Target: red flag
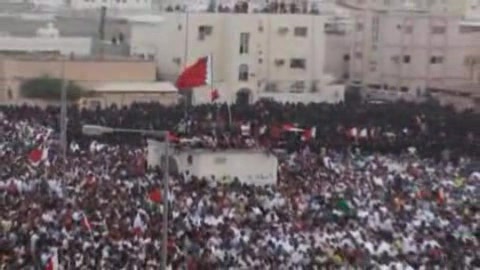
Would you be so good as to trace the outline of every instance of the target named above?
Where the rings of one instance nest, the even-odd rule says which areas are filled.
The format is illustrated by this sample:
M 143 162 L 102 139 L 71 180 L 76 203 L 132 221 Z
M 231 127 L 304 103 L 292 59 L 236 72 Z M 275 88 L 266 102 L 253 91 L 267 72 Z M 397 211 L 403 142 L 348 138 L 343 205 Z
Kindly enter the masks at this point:
M 48 260 L 46 265 L 45 266 L 45 270 L 55 270 L 53 260 L 51 257 Z
M 29 157 L 30 162 L 35 164 L 40 162 L 42 158 L 43 153 L 42 149 L 36 148 L 37 149 L 33 149 L 28 155 L 28 159 Z
M 278 139 L 281 137 L 282 132 L 282 128 L 276 125 L 274 125 L 270 127 L 269 133 L 271 138 Z
M 213 102 L 217 100 L 220 96 L 218 90 L 216 89 L 212 89 L 211 93 L 210 94 L 211 102 Z
M 158 188 L 154 188 L 149 192 L 148 196 L 149 200 L 155 203 L 160 203 L 162 200 L 162 195 L 159 189 Z
M 141 174 L 145 174 L 145 168 L 146 162 L 145 158 L 143 154 L 139 154 L 138 156 L 137 154 L 135 165 L 135 169 L 136 173 Z
M 208 57 L 203 57 L 199 59 L 192 65 L 187 67 L 180 75 L 177 80 L 176 85 L 179 89 L 187 89 L 202 86 L 207 84 L 210 85 L 211 83 L 211 56 L 206 56 Z
M 316 134 L 316 127 L 313 127 L 309 129 L 305 129 L 302 136 L 302 139 L 306 141 L 310 140 L 314 138 L 315 138 Z
M 175 143 L 180 141 L 180 138 L 174 134 L 175 133 L 169 131 L 168 134 L 168 138 L 170 142 L 175 142 Z
M 92 230 L 92 228 L 90 223 L 86 215 L 84 214 L 86 213 L 83 213 L 83 217 L 82 222 L 84 227 L 85 225 L 85 227 L 90 233 Z

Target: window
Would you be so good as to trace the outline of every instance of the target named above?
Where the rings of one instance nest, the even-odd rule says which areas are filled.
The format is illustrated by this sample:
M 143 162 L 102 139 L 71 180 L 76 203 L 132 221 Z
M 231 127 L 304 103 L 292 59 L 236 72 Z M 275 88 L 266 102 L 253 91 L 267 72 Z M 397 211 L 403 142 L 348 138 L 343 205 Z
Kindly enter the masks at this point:
M 402 92 L 408 92 L 409 90 L 409 88 L 407 87 L 401 87 L 400 90 Z
M 290 68 L 295 69 L 305 69 L 306 67 L 306 61 L 307 60 L 298 58 L 294 58 L 290 60 Z
M 239 67 L 239 81 L 248 81 L 249 74 L 249 68 L 247 64 L 241 64 Z
M 403 60 L 404 63 L 410 63 L 411 59 L 410 55 L 404 55 Z
M 445 34 L 446 30 L 446 27 L 444 26 L 433 26 L 431 29 L 431 33 L 434 34 Z
M 439 64 L 443 63 L 444 59 L 443 56 L 431 56 L 430 61 L 431 64 Z
M 363 53 L 361 52 L 355 52 L 354 55 L 356 59 L 362 59 L 363 57 Z
M 211 35 L 213 31 L 213 27 L 212 26 L 202 25 L 198 27 L 198 39 L 200 40 L 204 40 L 207 36 Z
M 249 41 L 250 37 L 249 33 L 240 33 L 240 54 L 248 54 L 249 52 Z
M 361 23 L 357 23 L 356 26 L 356 31 L 359 31 L 357 32 L 362 31 L 363 31 L 364 27 L 365 26 Z
M 305 82 L 303 81 L 296 81 L 291 85 L 290 90 L 290 92 L 297 93 L 299 93 L 304 92 L 305 88 Z
M 307 27 L 295 27 L 294 30 L 294 35 L 298 37 L 306 37 L 307 35 Z

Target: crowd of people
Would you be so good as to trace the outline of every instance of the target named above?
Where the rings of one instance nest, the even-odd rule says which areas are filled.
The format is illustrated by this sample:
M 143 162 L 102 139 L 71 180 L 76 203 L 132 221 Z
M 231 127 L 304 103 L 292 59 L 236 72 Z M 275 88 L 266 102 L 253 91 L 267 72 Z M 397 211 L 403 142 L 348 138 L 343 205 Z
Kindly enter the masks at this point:
M 393 104 L 356 106 L 316 104 L 304 105 L 260 102 L 250 106 L 231 106 L 231 116 L 225 106 L 206 105 L 189 108 L 187 112 L 181 107 L 167 108 L 157 104 L 136 104 L 128 108 L 112 108 L 89 110 L 69 107 L 68 124 L 69 149 L 65 161 L 58 150 L 58 108 L 0 107 L 0 269 L 159 269 L 161 254 L 163 183 L 160 169 L 143 167 L 144 137 L 136 135 L 115 134 L 92 138 L 81 134 L 82 124 L 94 124 L 125 128 L 172 130 L 179 137 L 213 137 L 208 147 L 238 147 L 242 141 L 254 141 L 248 147 L 282 148 L 284 154 L 279 155 L 278 181 L 276 185 L 261 186 L 199 178 L 184 171 L 170 175 L 168 263 L 170 269 L 469 269 L 480 268 L 480 214 L 479 207 L 480 169 L 473 166 L 480 156 L 480 115 L 470 112 L 459 113 L 433 105 Z M 287 124 L 307 130 L 315 126 L 316 136 L 306 138 L 275 130 Z M 249 125 L 248 135 L 240 128 Z

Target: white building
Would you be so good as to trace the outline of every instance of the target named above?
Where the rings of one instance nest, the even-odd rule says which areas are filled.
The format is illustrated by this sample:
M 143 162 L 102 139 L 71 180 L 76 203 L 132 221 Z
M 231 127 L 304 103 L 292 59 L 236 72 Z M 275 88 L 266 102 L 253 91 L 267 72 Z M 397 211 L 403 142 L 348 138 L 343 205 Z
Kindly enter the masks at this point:
M 166 13 L 164 22 L 158 25 L 144 24 L 133 24 L 131 31 L 131 54 L 157 58 L 161 78 L 174 81 L 185 66 L 206 55 L 213 55 L 213 75 L 214 87 L 219 90 L 221 101 L 233 102 L 238 99 L 251 102 L 259 98 L 272 98 L 280 100 L 291 99 L 304 102 L 311 101 L 337 102 L 343 99 L 343 87 L 327 87 L 328 81 L 324 73 L 325 65 L 325 37 L 324 26 L 326 20 L 324 16 L 300 14 L 259 14 L 205 13 Z M 207 87 L 193 90 L 195 103 L 209 102 L 209 91 Z
M 90 55 L 92 48 L 92 39 L 85 37 L 61 37 L 58 29 L 50 22 L 46 27 L 40 28 L 37 31 L 37 35 L 33 37 L 22 37 L 6 35 L 0 35 L 0 52 L 32 52 L 55 53 L 66 55 L 81 56 Z
M 465 18 L 469 20 L 480 20 L 480 0 L 468 0 L 468 4 L 466 6 Z
M 416 99 L 426 93 L 428 89 L 434 85 L 468 84 L 474 81 L 476 60 L 480 53 L 480 31 L 476 28 L 462 26 L 462 19 L 458 16 L 420 14 L 409 12 L 391 12 L 383 13 L 368 11 L 361 11 L 356 15 L 350 56 L 350 69 L 351 81 L 360 83 L 378 95 L 395 98 L 400 96 L 407 99 Z
M 204 12 L 208 10 L 213 11 L 215 10 L 223 12 L 233 12 L 236 7 L 240 7 L 243 3 L 248 3 L 248 13 L 263 11 L 265 12 L 268 10 L 274 14 L 274 6 L 277 2 L 265 0 L 252 0 L 248 1 L 236 0 L 190 0 L 187 2 L 183 0 L 166 0 L 161 2 L 163 10 L 173 11 Z M 305 11 L 309 12 L 320 13 L 324 14 L 334 11 L 336 7 L 335 0 L 303 0 L 299 1 L 295 0 L 282 1 L 286 11 L 281 13 L 286 13 L 291 11 L 291 4 L 295 4 L 298 13 Z M 277 5 L 278 9 L 276 9 L 280 14 L 280 5 Z
M 73 9 L 81 10 L 96 9 L 103 7 L 113 10 L 140 10 L 151 11 L 152 7 L 152 0 L 69 0 L 68 6 Z

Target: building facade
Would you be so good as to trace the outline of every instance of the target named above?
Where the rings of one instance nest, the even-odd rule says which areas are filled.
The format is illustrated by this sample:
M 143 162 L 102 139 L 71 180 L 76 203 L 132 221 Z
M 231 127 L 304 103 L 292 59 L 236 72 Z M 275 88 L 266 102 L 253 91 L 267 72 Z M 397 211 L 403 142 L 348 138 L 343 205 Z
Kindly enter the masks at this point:
M 137 24 L 131 27 L 131 54 L 142 56 L 156 60 L 161 68 L 161 78 L 173 81 L 185 67 L 203 56 L 209 55 L 213 56 L 213 87 L 220 91 L 220 100 L 231 102 L 241 99 L 251 102 L 261 97 L 262 93 L 286 94 L 319 93 L 327 88 L 324 71 L 325 63 L 325 16 L 302 14 L 273 14 L 191 13 L 166 13 L 164 22 L 160 25 Z M 209 91 L 207 86 L 193 91 L 195 103 L 209 102 Z
M 387 96 L 417 99 L 427 93 L 430 86 L 442 84 L 447 85 L 472 83 L 475 79 L 476 58 L 480 55 L 480 31 L 474 27 L 462 26 L 462 18 L 458 16 L 420 14 L 409 12 L 393 12 L 383 13 L 368 11 L 360 11 L 355 16 L 355 24 L 353 29 L 350 56 L 350 68 L 351 82 L 360 84 L 368 89 L 378 92 Z

